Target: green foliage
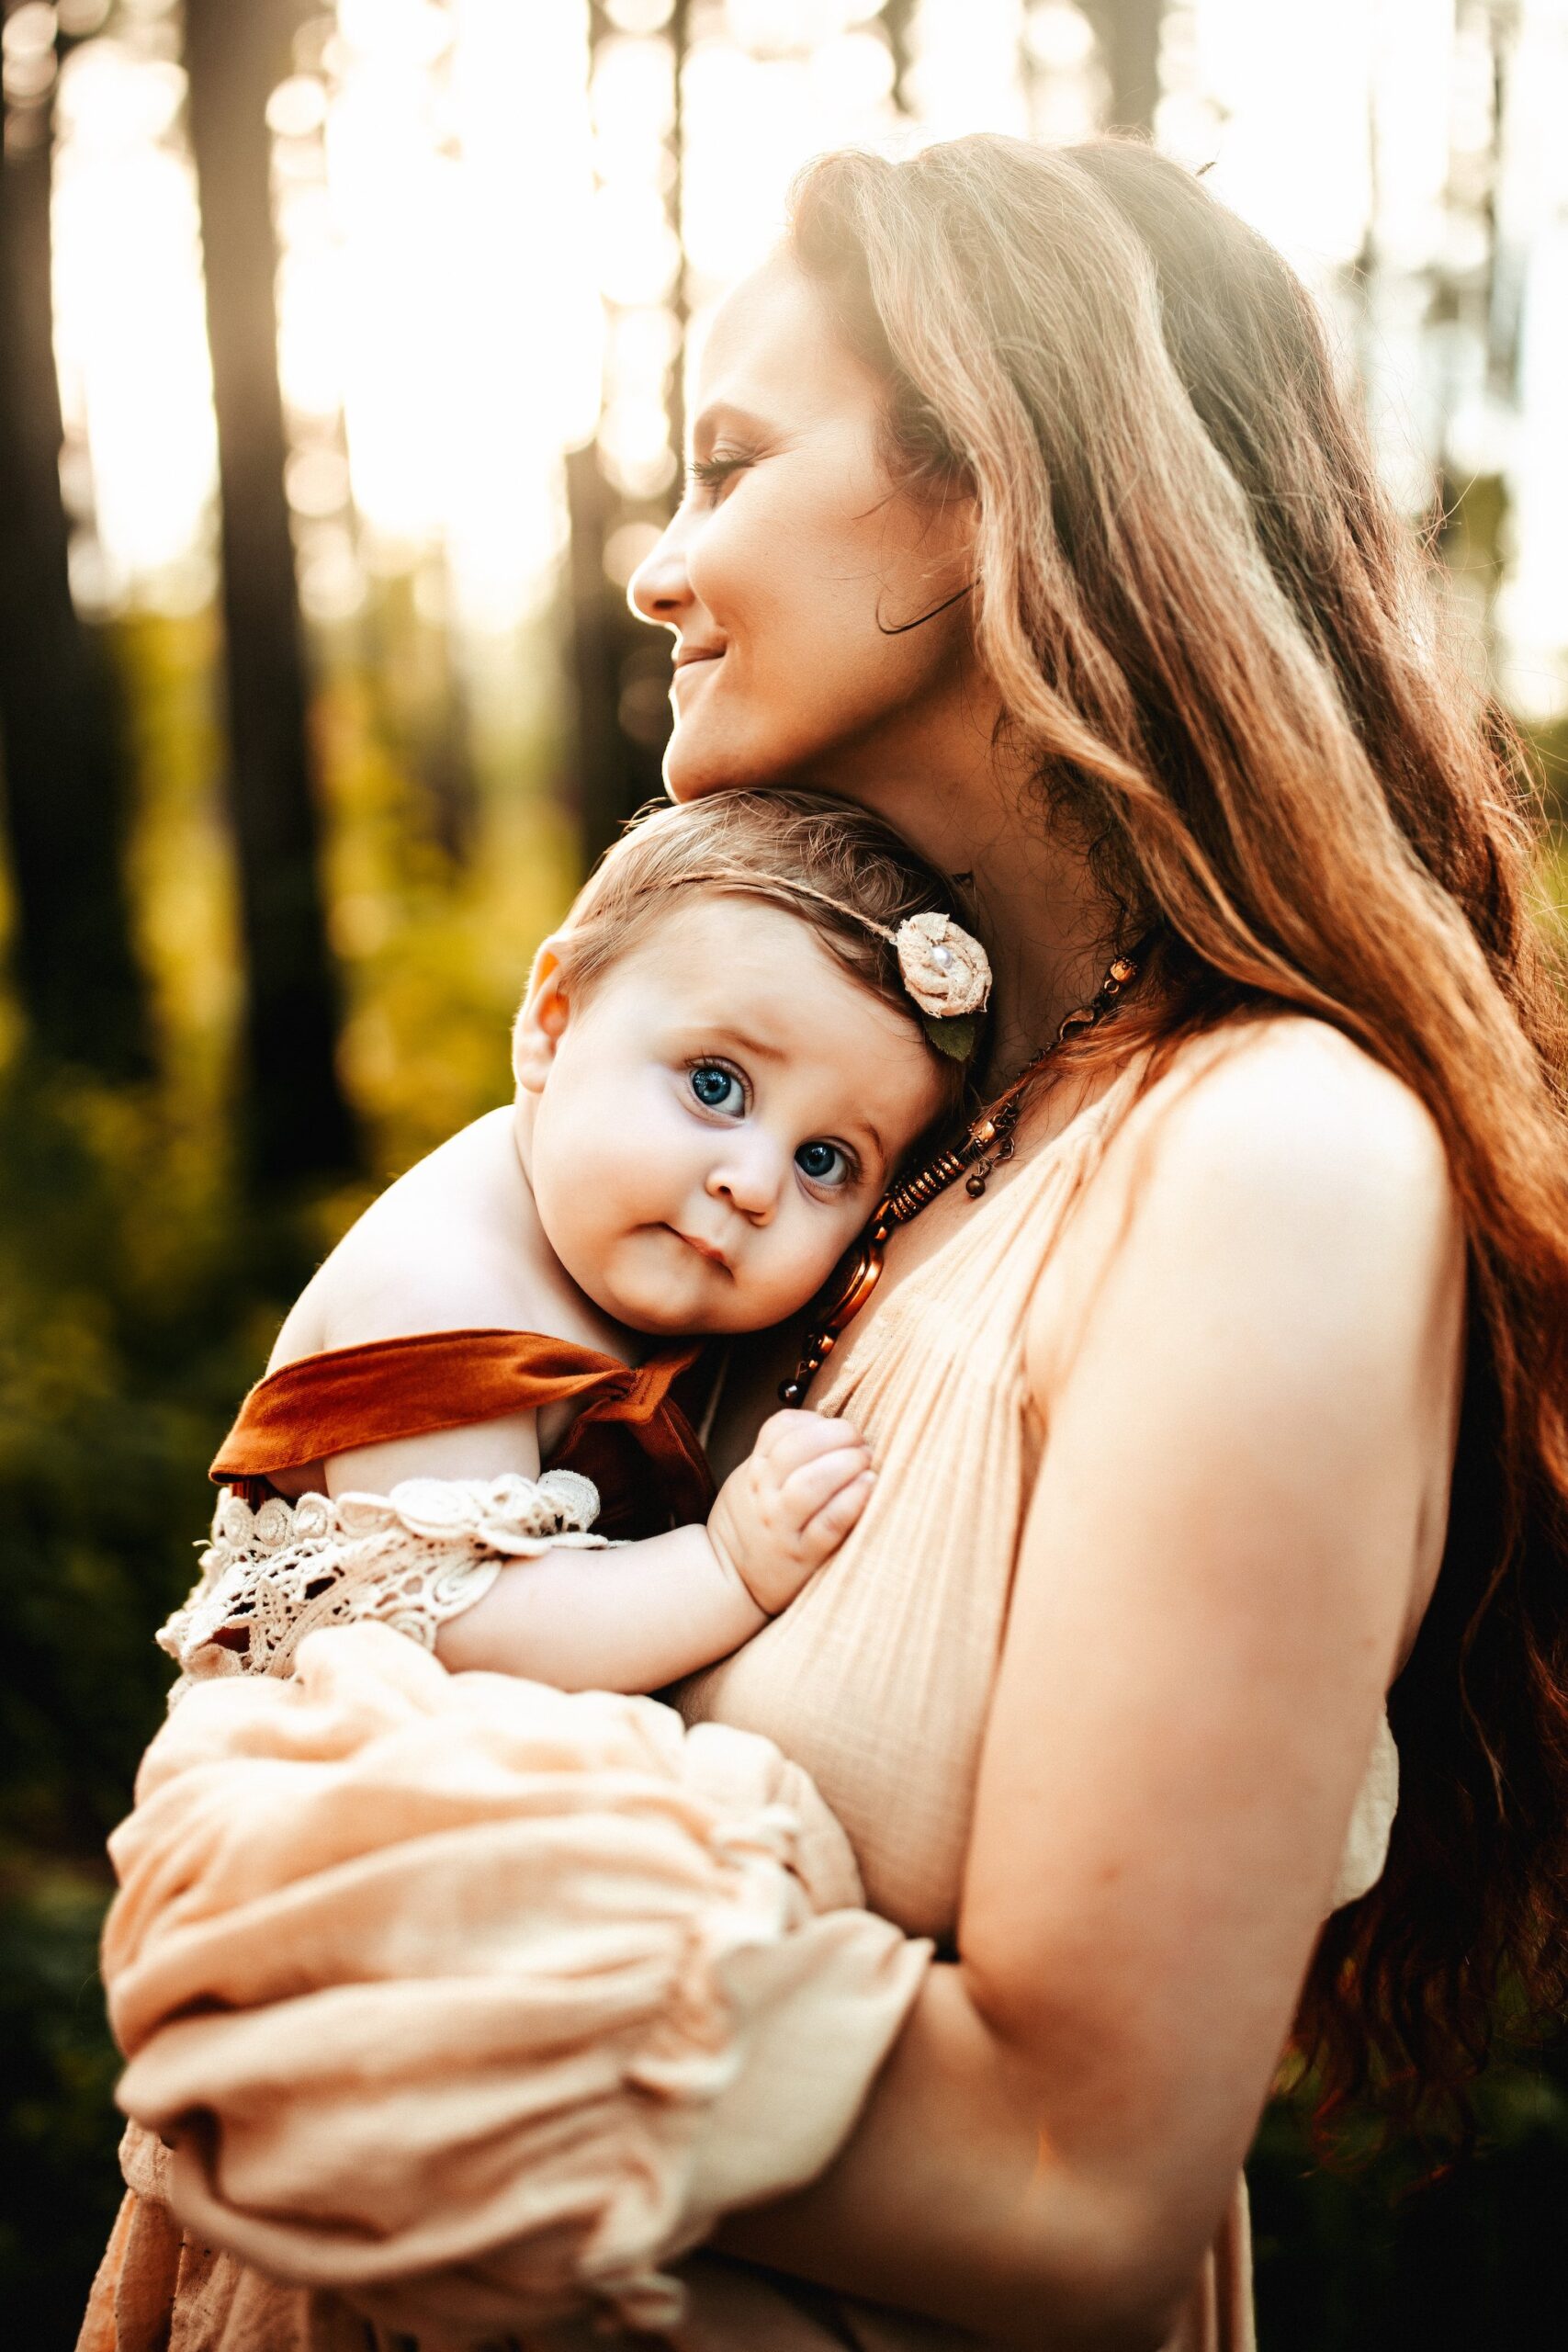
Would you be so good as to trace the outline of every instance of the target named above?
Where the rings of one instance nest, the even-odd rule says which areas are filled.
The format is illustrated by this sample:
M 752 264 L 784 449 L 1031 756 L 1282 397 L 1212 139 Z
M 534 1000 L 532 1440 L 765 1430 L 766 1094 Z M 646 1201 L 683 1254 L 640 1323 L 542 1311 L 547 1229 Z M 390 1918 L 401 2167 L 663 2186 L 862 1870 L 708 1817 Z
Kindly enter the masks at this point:
M 1561 2311 L 1568 2295 L 1568 2259 L 1562 2222 L 1568 2188 L 1568 2064 L 1561 2055 L 1532 2065 L 1500 2061 L 1479 2086 L 1475 2152 L 1433 2177 L 1408 2148 L 1397 2147 L 1328 2169 L 1316 2162 L 1303 2105 L 1282 2098 L 1269 2108 L 1249 2161 L 1260 2344 L 1269 2352 L 1473 2352 L 1544 2341 L 1540 2314 Z M 1371 2143 L 1372 2119 L 1350 2119 L 1350 2141 Z
M 1 2154 L 7 2183 L 6 2209 L 0 2219 L 0 2290 L 9 2326 L 18 2343 L 63 2346 L 73 2343 L 85 2296 L 113 2219 L 119 2186 L 113 2158 L 117 2126 L 110 2099 L 118 2064 L 105 2026 L 96 1964 L 96 1935 L 107 1890 L 102 1864 L 93 1871 L 40 1867 L 0 1893 L 0 2032 L 6 2052 L 6 2091 Z
M 14 2195 L 0 2243 L 0 2301 L 23 2339 L 69 2343 L 118 2195 L 111 2088 L 115 2072 L 93 1961 L 96 1928 L 109 1884 L 102 1840 L 125 1810 L 137 1758 L 161 1716 L 169 1671 L 150 1634 L 188 1585 L 207 1502 L 206 1465 L 236 1401 L 264 1357 L 279 1308 L 310 1255 L 299 1221 L 243 1222 L 229 1202 L 220 1154 L 154 1094 L 118 1095 L 28 1067 L 14 1068 L 0 1097 L 0 2014 L 9 2076 L 0 2157 Z
M 258 1206 L 247 1201 L 232 1159 L 229 1050 L 239 1004 L 232 878 L 220 786 L 211 625 L 203 618 L 128 623 L 118 642 L 141 798 L 132 867 L 139 946 L 152 982 L 164 1074 L 155 1084 L 115 1091 L 28 1059 L 9 1007 L 0 1001 L 0 2012 L 7 2074 L 0 2158 L 11 2192 L 0 2238 L 0 2310 L 19 2342 L 70 2344 L 119 2197 L 112 2086 L 117 2070 L 96 1972 L 96 1936 L 111 1884 L 103 1839 L 127 1809 L 137 1759 L 160 1720 L 172 1671 L 151 1635 L 188 1588 L 211 1500 L 206 1468 L 290 1300 L 370 1189 Z M 328 862 L 333 928 L 349 999 L 343 1059 L 378 1183 L 509 1091 L 507 1030 L 534 946 L 563 909 L 574 876 L 571 829 L 547 792 L 547 744 L 492 734 L 465 862 L 445 854 L 419 781 L 389 754 L 367 679 L 343 665 L 324 678 L 314 715 L 328 788 Z

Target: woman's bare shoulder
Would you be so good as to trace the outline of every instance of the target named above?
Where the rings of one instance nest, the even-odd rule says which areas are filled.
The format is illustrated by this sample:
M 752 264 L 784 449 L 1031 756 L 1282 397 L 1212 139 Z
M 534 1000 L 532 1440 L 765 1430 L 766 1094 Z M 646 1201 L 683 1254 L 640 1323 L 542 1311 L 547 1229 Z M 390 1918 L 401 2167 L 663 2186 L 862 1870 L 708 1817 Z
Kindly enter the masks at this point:
M 514 1148 L 509 1110 L 498 1110 L 471 1124 L 414 1165 L 373 1201 L 328 1256 L 286 1319 L 272 1353 L 270 1370 L 314 1352 L 434 1330 L 490 1326 L 530 1328 L 537 1318 L 543 1286 L 536 1261 L 542 1242 Z
M 1197 1173 L 1216 1164 L 1239 1183 L 1281 1182 L 1296 1193 L 1308 1183 L 1352 1204 L 1391 1181 L 1443 1194 L 1450 1189 L 1447 1156 L 1434 1117 L 1415 1089 L 1338 1028 L 1305 1015 L 1281 1015 L 1232 1027 L 1190 1044 L 1150 1088 L 1127 1123 L 1129 1143 L 1142 1139 L 1168 1173 Z
M 1037 1293 L 1031 1317 L 1031 1379 L 1046 1384 L 1063 1362 L 1063 1335 L 1078 1332 L 1114 1259 L 1135 1255 L 1142 1282 L 1190 1293 L 1196 1272 L 1217 1306 L 1235 1285 L 1265 1285 L 1284 1303 L 1307 1289 L 1356 1305 L 1371 1287 L 1390 1304 L 1403 1292 L 1413 1303 L 1462 1276 L 1462 1236 L 1447 1155 L 1434 1116 L 1412 1087 L 1335 1026 L 1305 1016 L 1281 1016 L 1235 1026 L 1187 1045 L 1138 1100 L 1114 1135 Z

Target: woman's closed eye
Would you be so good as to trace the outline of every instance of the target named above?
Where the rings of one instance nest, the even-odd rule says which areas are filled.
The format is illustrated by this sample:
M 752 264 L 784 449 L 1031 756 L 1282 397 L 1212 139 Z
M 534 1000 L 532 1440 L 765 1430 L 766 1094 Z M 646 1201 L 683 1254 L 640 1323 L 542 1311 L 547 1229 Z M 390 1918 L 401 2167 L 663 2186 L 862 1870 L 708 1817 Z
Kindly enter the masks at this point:
M 686 1075 L 691 1093 L 705 1111 L 725 1117 L 739 1118 L 747 1109 L 747 1089 L 739 1073 L 725 1063 L 705 1059 L 691 1065 Z
M 824 1139 L 813 1139 L 800 1146 L 795 1153 L 795 1165 L 809 1182 L 820 1189 L 840 1190 L 852 1183 L 858 1175 L 858 1168 L 851 1156 L 842 1147 Z
M 748 455 L 733 452 L 716 452 L 708 458 L 691 459 L 687 469 L 689 482 L 707 493 L 711 498 L 715 497 L 731 479 L 753 462 Z

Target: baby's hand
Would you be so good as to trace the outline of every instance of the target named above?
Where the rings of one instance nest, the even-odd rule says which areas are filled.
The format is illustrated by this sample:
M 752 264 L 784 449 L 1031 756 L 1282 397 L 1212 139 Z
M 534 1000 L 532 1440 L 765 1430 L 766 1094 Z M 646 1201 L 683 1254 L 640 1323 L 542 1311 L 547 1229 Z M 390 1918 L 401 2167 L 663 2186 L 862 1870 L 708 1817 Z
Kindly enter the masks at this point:
M 726 1479 L 709 1517 L 708 1534 L 720 1558 L 739 1577 L 759 1607 L 771 1615 L 783 1609 L 847 1536 L 863 1510 L 874 1479 L 866 1445 L 849 1422 L 806 1410 L 780 1410 L 763 1425 L 752 1453 Z

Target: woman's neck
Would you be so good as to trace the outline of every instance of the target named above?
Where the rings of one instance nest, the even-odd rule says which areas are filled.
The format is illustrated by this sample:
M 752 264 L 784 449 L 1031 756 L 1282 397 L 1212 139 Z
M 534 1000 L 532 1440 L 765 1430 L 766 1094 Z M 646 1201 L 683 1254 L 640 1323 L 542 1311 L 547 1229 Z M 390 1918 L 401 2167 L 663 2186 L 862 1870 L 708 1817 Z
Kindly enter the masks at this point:
M 997 725 L 1000 711 L 971 691 L 960 703 L 950 698 L 939 709 L 911 707 L 906 722 L 892 732 L 885 726 L 836 772 L 829 786 L 882 816 L 940 870 L 951 876 L 987 947 L 996 978 L 987 1082 L 1003 1083 L 1055 1037 L 1063 1016 L 1095 994 L 1113 944 L 1114 909 L 1092 876 L 1089 861 L 1022 762 L 1008 752 Z

